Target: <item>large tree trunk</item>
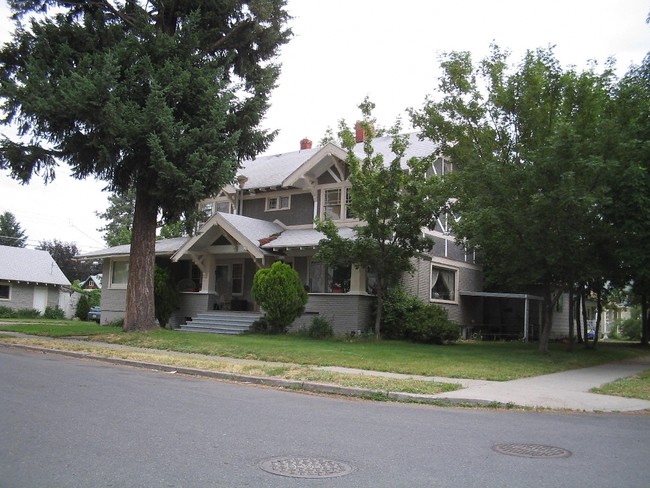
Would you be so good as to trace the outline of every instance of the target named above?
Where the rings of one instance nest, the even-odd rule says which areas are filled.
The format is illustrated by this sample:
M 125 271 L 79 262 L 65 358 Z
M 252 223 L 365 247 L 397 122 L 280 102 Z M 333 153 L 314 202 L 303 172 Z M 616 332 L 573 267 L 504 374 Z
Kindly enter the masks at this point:
M 136 195 L 130 255 L 125 316 L 123 330 L 127 331 L 142 330 L 149 330 L 157 328 L 154 305 L 154 282 L 155 248 L 157 217 L 157 206 L 146 191 L 136 189 Z
M 379 286 L 377 292 L 377 304 L 375 322 L 374 327 L 375 339 L 379 340 L 381 337 L 381 322 L 383 314 L 384 295 L 384 291 L 383 291 L 381 286 Z
M 600 328 L 601 324 L 602 310 L 602 287 L 598 284 L 597 297 L 597 304 L 596 321 L 594 331 L 593 347 L 596 348 L 599 338 Z
M 575 334 L 575 308 L 574 303 L 575 299 L 573 286 L 570 288 L 569 295 L 568 305 L 569 323 L 569 337 L 568 352 L 574 352 Z
M 645 346 L 649 346 L 650 336 L 650 320 L 648 316 L 648 297 L 645 293 L 641 295 L 641 344 Z
M 543 304 L 543 312 L 542 323 L 539 342 L 539 352 L 545 354 L 549 352 L 549 348 L 550 336 L 552 325 L 553 311 L 555 303 L 550 287 L 546 287 L 543 296 L 544 299 Z
M 582 326 L 581 313 L 581 301 L 582 295 L 580 285 L 579 286 L 576 295 L 574 304 L 575 308 L 576 329 L 577 337 L 577 343 L 582 344 L 583 342 Z
M 584 343 L 587 348 L 589 347 L 588 328 L 587 310 L 586 306 L 587 296 L 587 288 L 584 284 L 581 289 L 581 311 L 582 317 L 583 333 Z

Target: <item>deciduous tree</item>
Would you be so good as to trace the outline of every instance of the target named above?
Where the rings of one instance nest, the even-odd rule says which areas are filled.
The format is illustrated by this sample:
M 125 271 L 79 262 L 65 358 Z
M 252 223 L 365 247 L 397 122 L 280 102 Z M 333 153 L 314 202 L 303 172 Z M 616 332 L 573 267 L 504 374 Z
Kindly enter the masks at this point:
M 443 58 L 438 98 L 430 97 L 420 111 L 411 111 L 414 124 L 429 138 L 441 144 L 441 152 L 451 158 L 456 170 L 449 179 L 456 197 L 452 209 L 462 218 L 454 223 L 457 236 L 470 248 L 479 249 L 484 259 L 487 284 L 518 290 L 538 286 L 544 299 L 544 312 L 540 335 L 540 351 L 547 352 L 552 323 L 553 309 L 561 293 L 577 282 L 602 278 L 601 251 L 597 247 L 610 233 L 601 216 L 601 205 L 607 194 L 607 168 L 614 155 L 610 114 L 613 77 L 610 68 L 598 73 L 596 67 L 582 72 L 562 68 L 550 48 L 529 51 L 518 66 L 510 66 L 507 53 L 494 46 L 491 55 L 475 65 L 469 53 L 452 52 Z
M 412 158 L 405 162 L 404 157 L 408 144 L 407 137 L 400 133 L 401 127 L 399 122 L 388 132 L 393 138 L 391 146 L 394 158 L 385 162 L 383 154 L 376 154 L 372 146 L 373 134 L 372 111 L 374 104 L 367 99 L 360 106 L 363 117 L 362 125 L 366 135 L 364 143 L 364 155 L 361 159 L 354 152 L 355 138 L 350 128 L 341 123 L 339 136 L 347 153 L 346 163 L 350 171 L 351 193 L 350 208 L 354 217 L 362 220 L 362 225 L 355 226 L 355 238 L 347 239 L 340 236 L 332 220 L 317 221 L 317 228 L 327 236 L 319 244 L 318 258 L 332 265 L 350 265 L 363 268 L 371 267 L 376 275 L 377 312 L 374 327 L 375 336 L 379 339 L 384 297 L 389 287 L 396 284 L 404 272 L 412 271 L 412 259 L 417 253 L 429 251 L 433 245 L 433 241 L 423 233 L 423 228 L 433 228 L 436 219 L 445 208 L 446 198 L 442 192 L 440 180 L 436 176 L 426 177 L 431 164 L 429 159 Z
M 15 123 L 20 139 L 4 138 L 0 146 L 0 167 L 9 169 L 12 176 L 28 183 L 34 173 L 53 180 L 58 161 L 71 165 L 73 175 L 79 178 L 92 176 L 106 181 L 108 190 L 121 195 L 134 190 L 135 198 L 124 330 L 155 329 L 154 302 L 154 243 L 159 214 L 165 222 L 174 221 L 232 180 L 242 158 L 251 158 L 267 147 L 275 133 L 260 128 L 280 67 L 272 62 L 279 49 L 290 38 L 284 0 L 148 0 L 8 1 L 17 24 L 13 39 L 0 50 L 0 97 L 3 101 L 4 123 Z

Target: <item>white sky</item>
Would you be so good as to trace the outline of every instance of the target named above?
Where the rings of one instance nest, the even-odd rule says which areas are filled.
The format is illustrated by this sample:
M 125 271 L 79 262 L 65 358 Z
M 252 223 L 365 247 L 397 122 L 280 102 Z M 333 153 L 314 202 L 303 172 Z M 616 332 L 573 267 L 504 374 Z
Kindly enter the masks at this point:
M 341 118 L 351 123 L 359 116 L 358 105 L 367 94 L 377 106 L 375 115 L 382 126 L 390 126 L 401 114 L 406 125 L 405 108 L 421 107 L 426 95 L 433 93 L 437 84 L 439 53 L 455 50 L 468 50 L 478 59 L 486 54 L 492 41 L 512 51 L 512 61 L 518 61 L 525 50 L 552 45 L 561 64 L 584 67 L 589 59 L 603 63 L 610 56 L 616 58 L 620 75 L 632 64 L 639 64 L 650 49 L 650 26 L 645 23 L 650 7 L 648 0 L 547 0 L 543 3 L 517 0 L 457 0 L 450 2 L 427 0 L 402 0 L 398 2 L 379 2 L 375 0 L 288 0 L 294 37 L 281 53 L 282 73 L 272 97 L 272 104 L 264 125 L 270 129 L 280 129 L 280 133 L 266 153 L 273 154 L 298 150 L 300 138 L 309 137 L 316 145 L 329 126 L 335 129 Z M 27 187 L 10 180 L 7 171 L 0 173 L 0 212 L 8 211 L 14 214 L 27 235 L 30 247 L 42 240 L 73 242 L 84 252 L 104 247 L 102 236 L 96 229 L 105 225 L 94 213 L 107 208 L 107 193 L 102 193 L 103 183 L 93 180 L 76 181 L 67 176 L 66 167 L 61 167 L 53 183 L 45 187 L 36 176 Z M 6 1 L 0 0 L 0 18 L 4 27 L 8 13 Z M 5 28 L 0 30 L 0 43 L 9 38 Z

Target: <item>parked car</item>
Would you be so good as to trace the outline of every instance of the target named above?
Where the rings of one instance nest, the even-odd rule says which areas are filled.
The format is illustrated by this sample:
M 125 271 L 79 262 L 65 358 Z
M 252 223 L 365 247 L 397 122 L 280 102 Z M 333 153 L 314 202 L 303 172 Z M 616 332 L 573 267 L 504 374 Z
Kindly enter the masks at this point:
M 87 320 L 97 322 L 98 324 L 100 323 L 101 309 L 99 306 L 94 306 L 92 307 L 91 307 L 87 315 Z

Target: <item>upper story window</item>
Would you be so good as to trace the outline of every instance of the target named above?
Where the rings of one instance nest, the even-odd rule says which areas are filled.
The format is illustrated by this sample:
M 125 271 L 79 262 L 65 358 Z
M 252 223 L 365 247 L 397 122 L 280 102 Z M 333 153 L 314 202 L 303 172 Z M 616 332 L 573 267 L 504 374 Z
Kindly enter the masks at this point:
M 272 197 L 266 197 L 266 210 L 269 211 L 281 210 L 285 210 L 290 208 L 291 201 L 290 196 L 276 196 Z
M 434 265 L 431 269 L 431 294 L 430 298 L 433 300 L 448 301 L 456 302 L 456 271 L 451 269 L 437 267 Z
M 351 201 L 350 190 L 349 188 L 342 188 L 330 188 L 322 190 L 322 210 L 321 215 L 325 218 L 329 217 L 333 220 L 342 220 L 354 218 L 349 207 Z
M 215 208 L 216 212 L 227 213 L 233 213 L 234 208 L 233 207 L 232 203 L 226 198 L 218 200 L 215 203 Z
M 11 297 L 11 286 L 8 284 L 0 284 L 0 300 L 9 300 Z

